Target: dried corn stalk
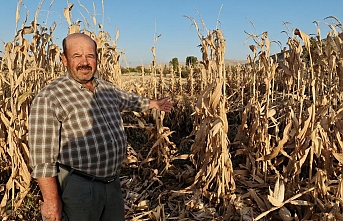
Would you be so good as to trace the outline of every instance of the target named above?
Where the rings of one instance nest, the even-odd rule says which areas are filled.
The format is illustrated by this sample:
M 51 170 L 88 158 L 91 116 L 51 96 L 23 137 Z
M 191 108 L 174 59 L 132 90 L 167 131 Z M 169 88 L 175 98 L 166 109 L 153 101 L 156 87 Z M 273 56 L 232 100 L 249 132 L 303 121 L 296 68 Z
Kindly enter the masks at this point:
M 195 116 L 193 130 L 190 136 L 195 136 L 194 141 L 191 147 L 191 153 L 190 158 L 195 166 L 197 172 L 194 182 L 188 189 L 201 189 L 202 194 L 220 208 L 226 211 L 230 210 L 230 205 L 231 199 L 234 195 L 235 183 L 233 176 L 233 167 L 231 162 L 231 158 L 228 146 L 228 124 L 226 115 L 227 111 L 227 101 L 225 91 L 226 86 L 225 79 L 224 53 L 225 49 L 225 40 L 220 30 L 216 30 L 210 33 L 205 37 L 201 37 L 198 29 L 198 35 L 201 41 L 202 59 L 202 63 L 209 80 L 203 93 L 198 96 L 197 102 L 195 108 Z M 194 19 L 189 18 L 197 28 L 199 26 Z

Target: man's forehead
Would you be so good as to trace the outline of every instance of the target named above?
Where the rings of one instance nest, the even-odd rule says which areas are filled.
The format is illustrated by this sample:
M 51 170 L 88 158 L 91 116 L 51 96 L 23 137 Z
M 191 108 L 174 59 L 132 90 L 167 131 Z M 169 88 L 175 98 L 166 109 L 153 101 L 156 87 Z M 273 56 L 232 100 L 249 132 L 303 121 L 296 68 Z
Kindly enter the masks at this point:
M 89 36 L 85 34 L 81 33 L 72 33 L 74 34 L 69 34 L 66 38 L 66 39 L 79 38 L 83 38 L 92 40 L 93 39 Z
M 79 34 L 79 33 L 77 34 L 72 34 L 67 36 L 66 39 L 66 44 L 70 44 L 72 41 L 72 44 L 79 43 L 77 42 L 82 42 L 82 44 L 90 43 L 88 44 L 95 46 L 95 44 L 94 40 L 90 37 L 84 34 Z
M 79 50 L 87 49 L 91 50 L 95 50 L 95 45 L 93 41 L 87 41 L 87 39 L 78 39 L 72 38 L 74 39 L 70 39 L 67 41 L 66 42 L 68 49 Z

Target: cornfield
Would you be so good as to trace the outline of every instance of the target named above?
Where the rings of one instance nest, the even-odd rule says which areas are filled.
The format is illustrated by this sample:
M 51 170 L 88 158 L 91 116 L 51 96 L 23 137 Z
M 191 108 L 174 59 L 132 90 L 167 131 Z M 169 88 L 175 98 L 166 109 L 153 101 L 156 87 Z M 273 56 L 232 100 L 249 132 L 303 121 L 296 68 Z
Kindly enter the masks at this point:
M 298 29 L 288 31 L 287 47 L 276 55 L 271 55 L 268 33 L 256 34 L 248 33 L 248 41 L 253 40 L 246 64 L 226 65 L 224 59 L 226 42 L 220 29 L 209 31 L 204 35 L 200 32 L 199 24 L 195 18 L 185 16 L 194 27 L 200 43 L 202 56 L 197 65 L 183 67 L 190 73 L 186 79 L 181 78 L 181 67 L 175 70 L 170 66 L 168 75 L 163 77 L 162 68 L 157 62 L 156 53 L 159 35 L 155 37 L 152 52 L 154 60 L 149 67 L 151 74 L 144 73 L 144 67 L 140 76 L 121 76 L 120 54 L 117 50 L 118 30 L 114 40 L 100 25 L 96 33 L 83 29 L 71 19 L 72 3 L 63 12 L 69 26 L 68 33 L 83 32 L 91 36 L 97 42 L 99 59 L 98 72 L 100 77 L 113 82 L 117 87 L 152 98 L 170 96 L 175 108 L 169 113 L 152 110 L 142 113 L 122 113 L 129 143 L 120 178 L 124 195 L 126 219 L 131 220 L 318 220 L 326 221 L 343 220 L 343 103 L 343 44 L 342 23 L 334 16 L 326 17 L 330 31 L 323 37 L 317 22 L 316 37 L 312 37 Z M 39 7 L 33 21 L 27 24 L 28 16 L 11 42 L 5 43 L 3 56 L 0 60 L 0 216 L 3 220 L 40 220 L 39 206 L 41 199 L 39 189 L 35 181 L 31 179 L 28 161 L 27 122 L 31 102 L 40 89 L 66 71 L 60 60 L 61 48 L 53 42 L 54 25 L 46 27 L 38 23 Z M 17 25 L 19 20 L 19 0 L 16 16 Z M 97 21 L 93 17 L 93 25 L 97 27 Z

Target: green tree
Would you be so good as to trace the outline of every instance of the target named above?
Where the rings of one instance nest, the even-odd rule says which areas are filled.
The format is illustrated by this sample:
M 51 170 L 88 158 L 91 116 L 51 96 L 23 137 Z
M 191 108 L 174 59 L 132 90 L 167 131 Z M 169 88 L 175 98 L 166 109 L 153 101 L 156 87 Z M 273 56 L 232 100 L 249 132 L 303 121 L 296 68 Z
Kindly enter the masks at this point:
M 181 71 L 181 77 L 183 78 L 187 78 L 189 75 L 189 70 L 188 70 L 185 68 L 184 67 Z
M 124 74 L 129 73 L 129 72 L 128 68 L 121 67 L 121 73 Z
M 188 56 L 186 59 L 186 65 L 189 66 L 187 65 L 194 66 L 195 66 L 195 65 L 197 62 L 198 61 L 196 57 L 194 56 Z
M 173 66 L 173 70 L 176 71 L 178 70 L 179 64 L 178 58 L 174 57 L 176 58 L 174 58 L 168 63 L 171 64 Z

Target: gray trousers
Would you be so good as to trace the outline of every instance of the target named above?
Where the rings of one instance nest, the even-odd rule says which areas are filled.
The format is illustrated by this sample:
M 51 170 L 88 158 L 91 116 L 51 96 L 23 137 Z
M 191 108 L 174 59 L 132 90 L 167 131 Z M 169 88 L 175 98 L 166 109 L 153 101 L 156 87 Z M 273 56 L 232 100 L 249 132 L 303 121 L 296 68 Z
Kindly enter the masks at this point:
M 121 186 L 118 176 L 114 182 L 107 184 L 99 182 L 91 181 L 60 168 L 58 176 L 60 187 L 60 194 L 63 205 L 63 212 L 64 220 L 73 221 L 124 221 L 125 212 L 124 211 L 124 202 L 121 190 Z

